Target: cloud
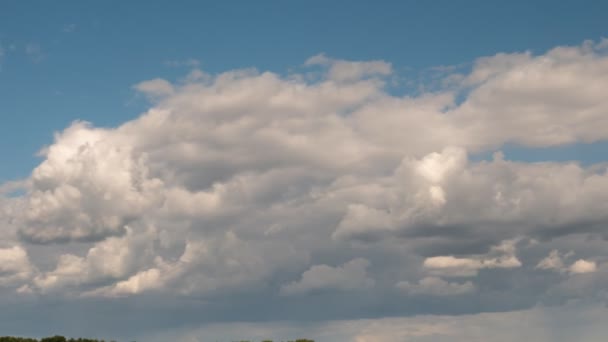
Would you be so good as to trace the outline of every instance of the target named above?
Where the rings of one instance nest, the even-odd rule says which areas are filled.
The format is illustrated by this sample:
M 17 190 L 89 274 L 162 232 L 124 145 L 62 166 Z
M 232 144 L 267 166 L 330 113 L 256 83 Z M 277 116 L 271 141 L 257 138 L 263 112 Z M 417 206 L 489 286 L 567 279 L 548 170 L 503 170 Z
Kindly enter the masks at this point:
M 453 282 L 449 282 L 437 277 L 430 276 L 422 279 L 417 283 L 411 283 L 407 281 L 403 281 L 396 284 L 397 288 L 409 294 L 414 295 L 448 296 L 465 294 L 475 292 L 475 287 L 471 281 L 467 281 L 463 283 Z
M 176 329 L 140 334 L 137 339 L 155 342 L 172 340 L 187 341 L 241 340 L 247 338 L 255 340 L 270 339 L 279 341 L 293 339 L 298 336 L 310 338 L 317 341 L 338 342 L 381 342 L 408 341 L 414 342 L 445 341 L 465 342 L 489 340 L 503 342 L 528 339 L 540 342 L 564 342 L 580 339 L 587 342 L 601 342 L 607 332 L 604 322 L 607 308 L 597 305 L 568 305 L 566 310 L 562 308 L 536 308 L 506 312 L 497 312 L 468 315 L 422 315 L 414 317 L 390 317 L 378 319 L 335 320 L 327 322 L 317 322 L 306 324 L 291 321 L 255 323 L 219 323 L 209 324 L 194 329 L 190 328 Z M 573 312 L 582 319 L 571 320 Z
M 56 135 L 54 143 L 41 153 L 46 159 L 33 172 L 30 180 L 31 187 L 22 205 L 22 210 L 16 218 L 20 227 L 19 233 L 22 239 L 32 243 L 40 243 L 101 240 L 107 237 L 125 234 L 125 225 L 138 218 L 149 206 L 160 205 L 156 189 L 163 183 L 160 179 L 147 177 L 148 169 L 142 155 L 133 158 L 132 151 L 133 147 L 127 136 L 108 130 L 92 128 L 88 124 L 77 122 L 60 134 Z
M 462 150 L 449 148 L 439 153 L 435 152 L 418 159 L 405 158 L 390 178 L 383 179 L 386 196 L 384 201 L 376 203 L 374 209 L 392 213 L 383 220 L 392 224 L 384 228 L 380 224 L 369 230 L 337 228 L 335 236 L 347 240 L 370 240 L 370 234 L 382 235 L 392 231 L 392 236 L 426 237 L 456 234 L 481 234 L 497 242 L 500 236 L 506 237 L 520 234 L 528 236 L 555 236 L 568 234 L 574 231 L 599 231 L 606 218 L 602 208 L 605 201 L 596 189 L 608 186 L 608 179 L 605 167 L 586 169 L 575 163 L 522 163 L 506 161 L 497 155 L 493 161 L 470 163 Z M 456 164 L 447 160 L 459 160 Z
M 334 59 L 326 57 L 324 54 L 319 54 L 308 59 L 305 63 L 306 66 L 320 65 L 328 67 L 327 77 L 331 80 L 341 82 L 355 81 L 365 77 L 374 76 L 386 76 L 392 74 L 392 68 L 391 64 L 384 61 L 354 62 Z
M 588 273 L 595 272 L 597 268 L 597 267 L 596 263 L 592 261 L 588 261 L 583 259 L 579 259 L 570 266 L 569 269 L 570 272 L 576 274 Z
M 347 207 L 346 213 L 336 228 L 332 236 L 333 239 L 338 240 L 354 236 L 362 239 L 366 239 L 365 236 L 368 236 L 373 239 L 375 234 L 390 230 L 393 225 L 392 219 L 388 212 L 365 206 L 361 204 L 352 204 Z
M 471 258 L 460 258 L 452 256 L 440 256 L 430 257 L 425 259 L 423 265 L 431 274 L 437 275 L 463 277 L 475 276 L 480 269 L 489 268 L 500 268 L 507 269 L 521 267 L 521 263 L 515 254 L 515 241 L 503 241 L 499 246 L 494 246 L 488 255 L 478 256 Z
M 22 246 L 13 246 L 12 247 L 0 248 L 0 286 L 8 286 L 17 284 L 21 284 L 26 281 L 34 274 L 35 270 L 34 266 L 30 262 L 27 252 Z
M 154 79 L 138 83 L 134 88 L 151 99 L 151 108 L 138 117 L 115 127 L 99 128 L 90 123 L 74 122 L 40 152 L 41 162 L 19 186 L 4 185 L 0 205 L 1 243 L 25 272 L 9 269 L 0 297 L 21 288 L 21 294 L 78 302 L 130 303 L 139 300 L 158 309 L 175 299 L 196 298 L 206 303 L 205 319 L 247 319 L 256 305 L 265 304 L 264 319 L 283 318 L 285 302 L 302 308 L 290 316 L 302 319 L 334 319 L 366 315 L 468 313 L 529 308 L 544 300 L 589 297 L 571 289 L 592 288 L 594 298 L 602 298 L 603 261 L 608 257 L 603 246 L 608 208 L 608 169 L 605 164 L 585 165 L 574 162 L 526 162 L 507 160 L 499 151 L 489 160 L 480 160 L 478 152 L 493 152 L 507 144 L 536 147 L 607 140 L 603 122 L 608 105 L 603 94 L 607 61 L 604 44 L 587 43 L 574 47 L 558 47 L 538 56 L 530 53 L 501 54 L 479 59 L 456 85 L 417 95 L 397 96 L 386 85 L 394 72 L 387 62 L 344 61 L 320 55 L 309 59 L 304 74 L 320 65 L 323 76 L 285 75 L 252 69 L 234 70 L 212 75 L 201 72 L 177 81 Z M 473 287 L 480 304 L 473 307 L 456 294 L 471 293 Z M 179 307 L 181 318 L 200 317 L 197 309 Z M 404 296 L 394 289 L 399 282 L 406 292 L 429 295 Z M 552 250 L 574 252 L 579 262 Z M 443 295 L 446 301 L 433 300 L 433 295 Z M 329 306 L 319 314 L 319 304 Z M 557 283 L 571 291 L 555 288 Z
M 127 228 L 127 234 L 122 237 L 111 237 L 102 241 L 90 248 L 85 256 L 81 257 L 71 254 L 60 254 L 55 270 L 38 274 L 33 280 L 32 291 L 44 293 L 55 292 L 62 292 L 69 288 L 92 285 L 101 284 L 107 281 L 114 281 L 123 279 L 147 263 L 151 263 L 152 255 L 152 245 L 154 240 L 149 237 L 155 232 L 149 231 L 136 235 L 131 228 Z
M 191 58 L 187 58 L 189 59 L 179 60 L 168 60 L 164 62 L 165 65 L 169 67 L 185 67 L 198 68 L 201 64 L 199 60 L 197 59 Z
M 473 124 L 471 133 L 488 143 L 508 140 L 530 146 L 553 146 L 581 141 L 588 142 L 606 139 L 607 132 L 602 123 L 606 104 L 601 94 L 605 78 L 597 76 L 608 73 L 608 67 L 605 62 L 605 45 L 589 42 L 576 47 L 557 47 L 540 56 L 534 56 L 529 52 L 518 54 L 500 54 L 478 60 L 466 81 L 477 85 L 469 94 L 466 101 L 456 109 L 454 115 L 464 124 Z M 597 122 L 600 127 L 589 125 L 576 126 L 575 122 Z
M 299 295 L 314 291 L 327 289 L 340 290 L 347 290 L 366 289 L 374 286 L 375 281 L 367 275 L 366 270 L 370 265 L 369 261 L 361 258 L 357 258 L 350 261 L 339 267 L 334 267 L 326 265 L 315 265 L 303 273 L 300 280 L 284 285 L 281 289 L 281 293 L 285 295 Z
M 145 81 L 133 86 L 136 90 L 147 95 L 151 98 L 159 98 L 165 96 L 171 95 L 174 91 L 173 86 L 168 81 L 161 79 L 154 79 L 152 80 Z
M 549 270 L 555 270 L 561 272 L 565 271 L 566 268 L 562 259 L 562 258 L 557 250 L 552 250 L 548 256 L 543 259 L 537 264 L 536 268 L 540 269 Z
M 40 44 L 36 43 L 29 43 L 25 45 L 24 50 L 27 57 L 34 63 L 39 63 L 45 59 L 45 54 Z
M 437 256 L 424 259 L 424 267 L 431 271 L 445 275 L 462 276 L 473 276 L 477 274 L 478 270 L 483 268 L 482 261 L 468 258 L 457 258 L 453 256 Z
M 552 250 L 547 257 L 546 257 L 539 262 L 536 267 L 538 269 L 551 270 L 563 273 L 578 274 L 591 273 L 597 271 L 597 266 L 596 262 L 588 260 L 583 259 L 579 259 L 573 262 L 570 266 L 566 266 L 564 262 L 563 257 L 571 257 L 574 253 L 567 253 L 563 256 L 556 250 Z
M 87 296 L 100 296 L 119 297 L 129 295 L 138 294 L 143 292 L 157 289 L 163 286 L 161 271 L 155 267 L 147 270 L 141 271 L 125 280 L 117 282 L 116 284 L 108 288 L 97 289 L 83 295 Z
M 67 33 L 71 33 L 77 30 L 77 25 L 73 23 L 69 24 L 63 25 L 62 32 Z

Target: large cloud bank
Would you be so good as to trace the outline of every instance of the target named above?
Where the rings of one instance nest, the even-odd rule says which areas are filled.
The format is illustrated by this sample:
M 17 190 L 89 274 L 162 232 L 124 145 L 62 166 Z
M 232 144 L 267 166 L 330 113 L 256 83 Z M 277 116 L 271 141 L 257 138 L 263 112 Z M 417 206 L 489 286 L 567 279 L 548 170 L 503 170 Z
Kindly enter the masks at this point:
M 330 297 L 328 315 L 341 318 L 340 303 L 347 302 L 361 311 L 385 306 L 387 313 L 452 312 L 502 310 L 576 298 L 607 299 L 608 259 L 605 246 L 608 218 L 608 167 L 604 164 L 583 166 L 575 162 L 519 162 L 507 160 L 497 151 L 489 161 L 471 157 L 500 149 L 505 143 L 537 148 L 608 140 L 608 61 L 606 41 L 571 47 L 558 47 L 540 55 L 525 53 L 500 54 L 476 60 L 469 71 L 446 73 L 438 90 L 410 96 L 396 95 L 391 86 L 395 76 L 390 64 L 383 61 L 356 62 L 336 60 L 321 54 L 308 60 L 300 73 L 285 75 L 246 69 L 210 75 L 198 70 L 175 82 L 155 78 L 134 87 L 149 98 L 153 107 L 136 119 L 113 128 L 100 128 L 91 123 L 76 122 L 55 136 L 54 142 L 42 150 L 43 161 L 23 183 L 24 195 L 4 197 L 0 203 L 3 233 L 0 251 L 0 284 L 8 294 L 89 299 L 143 296 L 194 296 L 205 299 L 252 295 L 271 303 L 301 303 Z M 415 310 L 394 303 L 426 303 Z M 471 309 L 466 298 L 476 298 L 480 304 Z

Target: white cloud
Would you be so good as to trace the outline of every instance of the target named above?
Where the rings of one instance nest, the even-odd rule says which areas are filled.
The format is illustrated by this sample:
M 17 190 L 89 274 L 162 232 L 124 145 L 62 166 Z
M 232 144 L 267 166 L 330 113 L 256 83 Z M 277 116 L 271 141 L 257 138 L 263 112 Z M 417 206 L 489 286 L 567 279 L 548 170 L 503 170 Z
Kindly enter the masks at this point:
M 336 230 L 336 236 L 346 240 L 370 240 L 370 235 L 388 235 L 425 236 L 429 234 L 448 234 L 452 230 L 467 228 L 480 234 L 511 236 L 518 235 L 540 234 L 548 236 L 565 234 L 569 231 L 597 230 L 606 218 L 606 199 L 599 189 L 608 189 L 608 174 L 605 167 L 586 168 L 574 163 L 526 163 L 506 161 L 498 155 L 491 161 L 470 163 L 460 149 L 448 148 L 439 153 L 434 152 L 418 159 L 405 158 L 392 176 L 374 180 L 385 189 L 385 198 L 374 203 L 373 209 L 391 213 L 384 221 L 394 223 L 388 226 L 378 225 L 369 229 Z
M 451 256 L 438 256 L 426 258 L 422 264 L 431 274 L 438 275 L 460 277 L 475 276 L 480 269 L 489 268 L 487 269 L 498 268 L 507 269 L 520 267 L 522 264 L 515 254 L 515 240 L 503 241 L 500 245 L 494 246 L 487 255 L 481 255 L 468 258 L 462 258 Z
M 163 286 L 161 271 L 155 267 L 144 271 L 141 271 L 125 280 L 117 282 L 115 285 L 108 287 L 94 290 L 84 294 L 84 296 L 89 296 L 96 297 L 94 296 L 117 297 L 131 295 L 157 289 Z
M 591 273 L 596 271 L 597 267 L 596 263 L 594 261 L 590 261 L 582 259 L 580 259 L 575 262 L 569 267 L 569 271 L 574 274 Z
M 459 258 L 452 256 L 437 256 L 433 257 L 425 258 L 423 265 L 427 269 L 432 273 L 438 274 L 442 274 L 446 276 L 458 276 L 463 277 L 476 275 L 479 269 L 483 268 L 482 262 L 479 260 L 468 258 Z
M 22 246 L 13 246 L 12 247 L 0 248 L 0 286 L 10 286 L 20 284 L 28 280 L 36 271 L 34 267 L 30 262 L 27 252 Z
M 113 284 L 86 292 L 84 296 L 103 296 L 108 297 L 125 296 L 154 290 L 163 291 L 185 295 L 196 295 L 209 296 L 228 291 L 250 291 L 263 285 L 264 279 L 278 269 L 297 266 L 307 261 L 308 255 L 300 253 L 289 247 L 273 246 L 272 250 L 263 244 L 255 246 L 244 242 L 232 232 L 227 232 L 223 235 L 213 238 L 187 241 L 181 255 L 175 260 L 166 259 L 158 256 L 151 261 L 152 255 L 143 255 L 149 257 L 147 263 L 139 262 L 141 270 L 135 274 L 133 268 L 127 268 L 132 272 L 121 272 L 119 280 Z M 141 248 L 134 248 L 141 254 Z M 122 258 L 123 262 L 133 260 Z
M 173 85 L 167 81 L 163 79 L 155 79 L 151 80 L 145 81 L 134 86 L 134 88 L 140 92 L 145 94 L 152 98 L 157 98 L 166 96 L 171 95 L 174 91 Z
M 579 259 L 573 262 L 570 266 L 566 266 L 564 262 L 564 257 L 570 257 L 574 253 L 568 253 L 562 256 L 557 250 L 552 250 L 548 256 L 543 259 L 537 264 L 536 268 L 538 269 L 551 270 L 563 273 L 577 274 L 592 273 L 597 270 L 597 266 L 596 262 L 588 260 L 583 259 Z
M 21 213 L 17 219 L 21 228 L 20 235 L 29 241 L 37 243 L 78 240 L 99 240 L 109 236 L 123 234 L 125 225 L 136 219 L 148 208 L 153 205 L 159 206 L 158 187 L 162 184 L 161 180 L 148 177 L 148 167 L 145 162 L 145 156 L 133 157 L 133 145 L 128 137 L 113 131 L 92 128 L 87 124 L 77 122 L 55 138 L 55 143 L 42 152 L 46 159 L 32 172 L 31 186 Z
M 557 47 L 540 56 L 534 56 L 530 53 L 514 54 L 503 54 L 479 59 L 466 81 L 476 85 L 468 96 L 466 102 L 453 111 L 454 118 L 465 126 L 469 126 L 471 137 L 486 144 L 500 144 L 506 141 L 516 142 L 529 146 L 550 146 L 583 141 L 588 142 L 606 139 L 608 132 L 606 118 L 603 114 L 608 104 L 601 90 L 607 86 L 606 77 L 600 76 L 608 74 L 608 66 L 604 52 L 605 48 L 602 44 L 586 43 L 576 47 Z M 582 122 L 595 124 L 579 124 Z
M 33 280 L 32 290 L 44 293 L 62 291 L 69 287 L 88 285 L 110 280 L 119 281 L 136 272 L 138 268 L 150 263 L 153 257 L 152 248 L 154 231 L 150 230 L 136 235 L 131 228 L 127 228 L 127 235 L 120 237 L 111 237 L 94 245 L 83 257 L 71 254 L 61 254 L 54 270 L 39 274 Z

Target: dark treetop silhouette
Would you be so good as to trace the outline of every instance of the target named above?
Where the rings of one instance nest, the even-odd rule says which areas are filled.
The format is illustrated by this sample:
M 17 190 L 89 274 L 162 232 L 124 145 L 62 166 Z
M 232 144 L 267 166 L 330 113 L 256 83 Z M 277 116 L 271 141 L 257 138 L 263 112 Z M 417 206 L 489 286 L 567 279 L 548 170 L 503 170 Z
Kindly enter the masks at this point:
M 0 342 L 106 342 L 106 340 L 91 339 L 85 338 L 67 338 L 63 336 L 55 335 L 57 336 L 48 337 L 40 339 L 29 338 L 15 337 L 8 336 L 0 337 Z M 284 341 L 287 342 L 315 342 L 314 340 L 304 339 L 295 339 L 297 340 Z M 236 342 L 254 342 L 247 340 L 243 340 L 241 341 L 233 341 Z M 264 340 L 261 342 L 274 342 L 271 340 Z M 117 341 L 111 340 L 110 342 L 115 342 Z

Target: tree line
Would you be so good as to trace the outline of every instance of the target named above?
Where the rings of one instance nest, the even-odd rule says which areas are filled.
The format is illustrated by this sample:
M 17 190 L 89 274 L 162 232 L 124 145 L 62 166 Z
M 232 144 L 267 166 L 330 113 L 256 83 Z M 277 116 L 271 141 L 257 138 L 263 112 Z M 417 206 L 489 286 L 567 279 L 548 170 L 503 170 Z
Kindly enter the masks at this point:
M 107 341 L 103 340 L 84 338 L 67 338 L 63 336 L 56 335 L 56 336 L 41 338 L 42 339 L 29 338 L 6 336 L 0 337 L 0 342 L 105 342 Z M 112 340 L 108 342 L 117 342 Z
M 0 342 L 106 342 L 106 340 L 101 339 L 103 340 L 84 338 L 67 338 L 63 336 L 57 335 L 55 336 L 42 338 L 42 339 L 29 338 L 17 337 L 8 336 L 0 337 Z M 314 340 L 304 339 L 295 339 L 297 340 L 281 341 L 282 342 L 315 342 Z M 232 341 L 235 342 L 255 342 L 248 340 L 242 340 L 240 341 Z M 269 340 L 264 340 L 260 342 L 273 342 L 275 341 Z M 115 342 L 117 341 L 111 340 L 110 342 Z

